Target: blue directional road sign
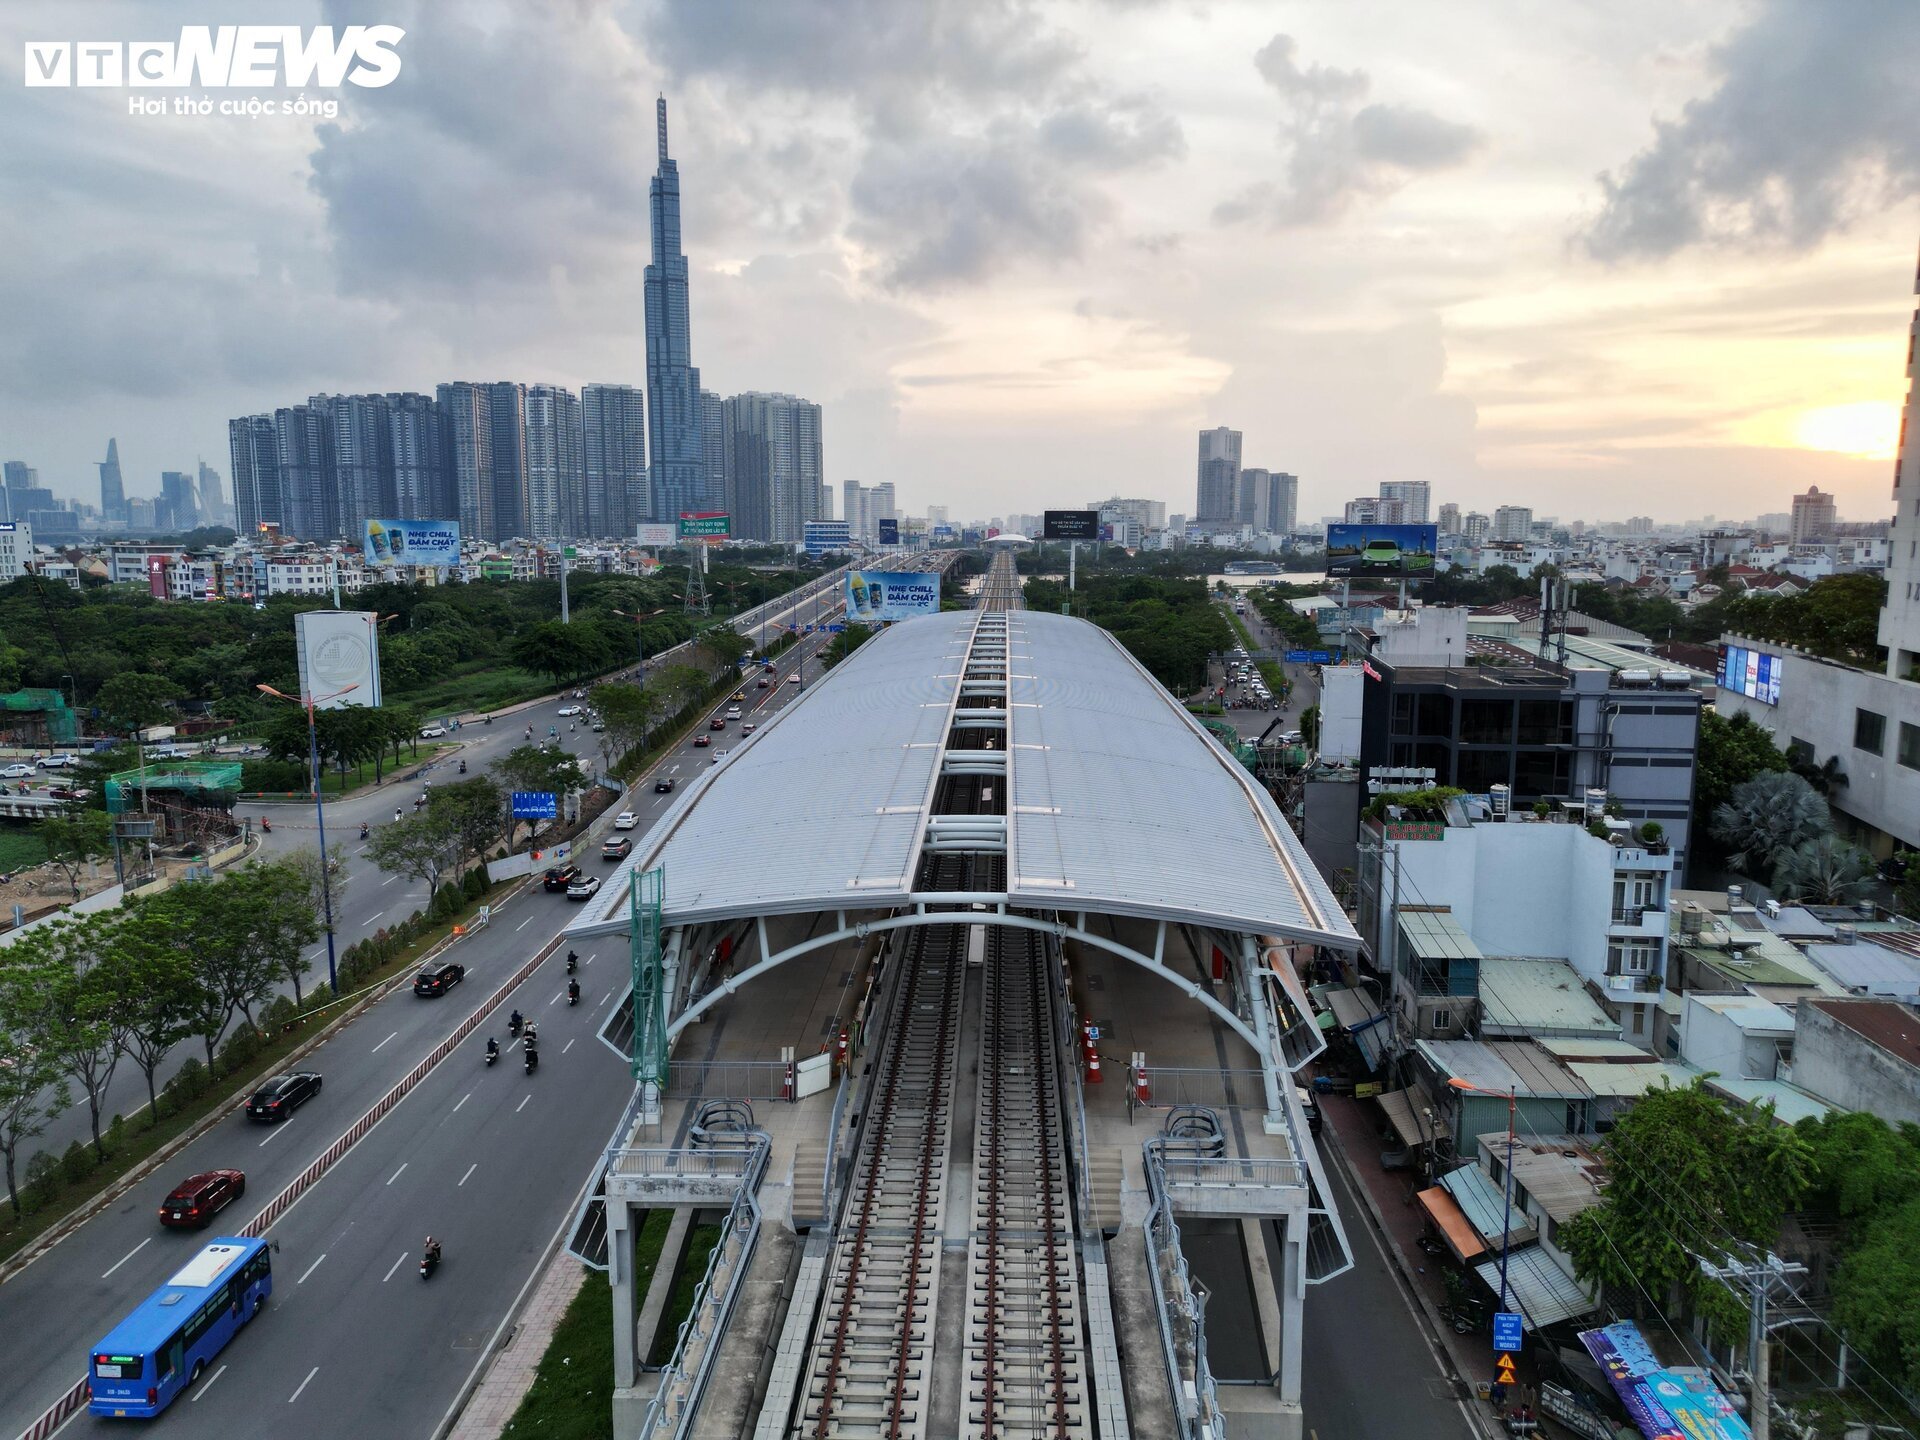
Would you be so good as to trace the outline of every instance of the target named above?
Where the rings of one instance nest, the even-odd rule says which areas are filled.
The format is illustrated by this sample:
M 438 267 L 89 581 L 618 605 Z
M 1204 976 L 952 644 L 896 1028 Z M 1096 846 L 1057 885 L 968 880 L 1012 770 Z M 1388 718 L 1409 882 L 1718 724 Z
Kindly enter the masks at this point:
M 1518 1352 L 1522 1349 L 1523 1327 L 1523 1317 L 1517 1312 L 1496 1312 L 1493 1318 L 1493 1349 L 1497 1352 Z
M 1331 653 L 1327 651 L 1311 650 L 1288 650 L 1283 657 L 1289 663 L 1302 663 L 1325 664 L 1331 661 Z
M 511 815 L 517 819 L 555 819 L 558 814 L 557 794 L 550 792 L 511 792 Z

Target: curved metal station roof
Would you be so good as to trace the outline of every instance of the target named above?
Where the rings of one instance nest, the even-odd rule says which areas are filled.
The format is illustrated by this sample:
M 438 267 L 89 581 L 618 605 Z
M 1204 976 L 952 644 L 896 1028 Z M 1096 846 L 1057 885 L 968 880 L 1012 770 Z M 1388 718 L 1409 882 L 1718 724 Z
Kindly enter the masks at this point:
M 1018 907 L 1130 916 L 1354 946 L 1356 934 L 1267 792 L 1106 631 L 1078 619 L 1024 611 L 1002 612 L 1007 628 L 1007 902 Z M 574 922 L 571 935 L 626 930 L 629 882 L 641 870 L 665 867 L 665 926 L 788 913 L 885 909 L 909 905 L 970 649 L 985 611 L 922 617 L 889 627 L 819 680 L 686 788 Z

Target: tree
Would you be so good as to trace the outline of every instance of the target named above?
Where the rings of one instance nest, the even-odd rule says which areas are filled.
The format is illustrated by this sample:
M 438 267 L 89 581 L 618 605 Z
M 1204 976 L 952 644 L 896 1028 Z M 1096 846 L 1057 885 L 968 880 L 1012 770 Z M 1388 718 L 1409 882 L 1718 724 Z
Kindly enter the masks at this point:
M 166 676 L 140 670 L 127 669 L 114 674 L 101 685 L 94 698 L 94 703 L 118 730 L 136 738 L 139 730 L 162 723 L 172 712 L 173 703 L 182 698 L 182 689 Z
M 312 967 L 304 952 L 322 933 L 317 911 L 312 902 L 312 879 L 301 867 L 280 862 L 254 862 L 233 873 L 215 886 L 229 949 L 224 968 L 232 1000 L 250 1025 L 256 1024 L 252 1008 L 269 997 L 282 974 L 291 977 L 299 996 L 299 977 Z
M 1318 751 L 1320 728 L 1320 710 L 1317 704 L 1306 707 L 1300 714 L 1300 728 L 1305 743 L 1309 750 Z
M 99 1110 L 120 1055 L 109 1017 L 114 998 L 103 964 L 107 916 L 57 920 L 30 932 L 15 942 L 16 954 L 39 976 L 38 1011 L 29 1024 L 36 1043 L 52 1057 L 63 1075 L 80 1086 L 88 1105 L 91 1133 L 96 1153 L 104 1159 Z
M 875 633 L 871 627 L 857 623 L 849 623 L 820 653 L 819 657 L 822 670 L 830 669 L 848 656 Z
M 328 848 L 324 877 L 318 847 L 303 847 L 295 850 L 278 862 L 299 875 L 305 909 L 315 916 L 324 916 L 330 904 L 339 908 L 348 887 L 349 879 L 344 845 L 337 843 Z M 301 980 L 311 969 L 312 964 L 301 947 L 285 957 L 285 970 L 293 986 L 296 1006 L 303 1002 Z
M 112 839 L 110 818 L 103 810 L 81 809 L 65 815 L 52 815 L 38 822 L 35 827 L 46 848 L 48 860 L 58 868 L 67 879 L 76 901 L 81 897 L 80 876 L 90 862 L 111 852 Z
M 29 959 L 15 951 L 0 969 L 0 1160 L 4 1160 L 8 1197 L 16 1217 L 23 1213 L 18 1191 L 18 1154 L 22 1143 L 42 1133 L 51 1119 L 66 1108 L 70 1100 L 56 1056 L 37 1042 L 38 996 L 42 983 Z
M 487 776 L 476 776 L 434 788 L 431 793 L 425 816 L 444 827 L 451 838 L 457 863 L 462 864 L 482 858 L 497 838 L 507 805 L 506 794 L 495 780 Z
M 189 961 L 165 941 L 157 942 L 151 926 L 123 915 L 110 927 L 103 964 L 113 1000 L 107 1013 L 116 1046 L 141 1071 L 149 1091 L 149 1102 L 157 1114 L 156 1071 L 173 1047 L 193 1033 L 195 979 Z
M 1743 712 L 1728 720 L 1712 710 L 1704 710 L 1700 715 L 1695 772 L 1694 820 L 1699 829 L 1709 832 L 1711 819 L 1718 807 L 1730 801 L 1735 788 L 1763 773 L 1782 772 L 1789 768 L 1786 755 L 1775 744 L 1770 734 Z
M 582 626 L 549 621 L 532 627 L 514 641 L 510 652 L 515 664 L 534 673 L 548 675 L 557 683 L 579 676 L 594 666 L 598 657 L 595 637 Z
M 1867 897 L 1877 879 L 1870 855 L 1831 833 L 1805 841 L 1778 856 L 1771 884 L 1781 899 L 1826 905 L 1851 905 Z
M 216 1047 L 238 1011 L 251 1022 L 253 1008 L 271 994 L 282 972 L 280 956 L 250 938 L 255 924 L 274 929 L 256 910 L 272 899 L 249 883 L 243 870 L 222 880 L 185 883 L 141 902 L 131 913 L 133 922 L 148 926 L 147 943 L 168 948 L 179 958 L 192 978 L 192 987 L 183 1000 L 183 1024 L 203 1041 L 209 1070 L 214 1066 Z M 309 941 L 318 928 L 309 910 L 306 917 Z
M 609 769 L 612 758 L 647 743 L 653 726 L 665 707 L 665 697 L 657 683 L 640 686 L 616 683 L 594 686 L 588 699 L 607 727 L 604 733 Z
M 1896 852 L 1893 858 L 1901 868 L 1894 895 L 1895 906 L 1898 912 L 1910 918 L 1920 917 L 1920 851 L 1901 850 Z
M 430 897 L 438 888 L 441 877 L 459 858 L 459 840 L 447 818 L 426 811 L 374 829 L 367 847 L 367 854 L 382 871 L 425 882 Z
M 1794 1130 L 1777 1124 L 1770 1104 L 1751 1109 L 1728 1104 L 1705 1088 L 1705 1076 L 1684 1087 L 1650 1089 L 1600 1143 L 1607 1174 L 1599 1202 L 1561 1226 L 1556 1239 L 1583 1283 L 1600 1283 L 1622 1294 L 1651 1294 L 1657 1305 L 1677 1285 L 1690 1296 L 1696 1308 L 1723 1327 L 1744 1327 L 1746 1309 L 1699 1269 L 1698 1257 L 1719 1258 L 1733 1242 L 1764 1247 L 1774 1243 L 1782 1216 L 1801 1199 L 1812 1179 L 1809 1143 Z
M 697 661 L 705 665 L 710 674 L 737 664 L 753 648 L 748 640 L 729 627 L 716 625 L 701 631 L 693 650 Z
M 1712 817 L 1712 834 L 1729 849 L 1728 861 L 1734 868 L 1754 875 L 1771 875 L 1781 855 L 1831 832 L 1831 817 L 1826 803 L 1804 779 L 1789 772 L 1760 774 L 1736 787 L 1729 802 L 1718 807 Z

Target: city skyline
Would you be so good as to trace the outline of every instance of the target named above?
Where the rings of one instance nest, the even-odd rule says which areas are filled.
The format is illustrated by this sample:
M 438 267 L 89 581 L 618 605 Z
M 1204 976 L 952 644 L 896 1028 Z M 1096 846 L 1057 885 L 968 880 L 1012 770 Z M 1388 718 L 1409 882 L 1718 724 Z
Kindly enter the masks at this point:
M 1880 511 L 1897 427 L 1916 213 L 1916 165 L 1899 141 L 1920 27 L 1909 6 L 1627 5 L 1512 27 L 1493 6 L 1443 16 L 1403 12 L 1388 39 L 1362 11 L 1132 5 L 1115 16 L 1042 0 L 1008 0 L 1009 42 L 988 15 L 958 9 L 948 27 L 881 26 L 856 50 L 835 46 L 832 20 L 716 24 L 694 4 L 467 17 L 395 0 L 413 67 L 388 89 L 353 96 L 338 126 L 131 125 L 118 91 L 0 89 L 0 114 L 18 138 L 0 182 L 21 194 L 42 175 L 133 165 L 147 178 L 114 190 L 114 226 L 80 185 L 58 188 L 23 235 L 5 294 L 21 338 L 0 379 L 12 397 L 8 443 L 61 496 L 91 499 L 110 436 L 136 489 L 220 446 L 224 421 L 304 394 L 418 391 L 436 374 L 516 374 L 579 392 L 591 381 L 639 385 L 652 101 L 663 89 L 681 110 L 691 325 L 714 393 L 785 390 L 817 397 L 835 429 L 836 480 L 899 481 L 902 508 L 1017 509 L 1039 474 L 1064 487 L 1149 495 L 1187 509 L 1193 432 L 1225 424 L 1262 436 L 1259 463 L 1299 476 L 1303 517 L 1409 478 L 1468 508 L 1579 514 L 1596 490 L 1622 515 L 1740 514 L 1745 493 L 1791 496 L 1817 484 L 1851 517 Z M 577 107 L 495 108 L 496 134 L 465 107 L 495 83 L 579 96 Z M 1839 85 L 1857 97 L 1844 113 L 1806 109 L 1762 130 L 1740 121 L 1769 84 L 1795 108 Z M 74 8 L 24 3 L 0 14 L 1 51 L 65 20 Z M 85 6 L 91 33 L 134 36 L 154 6 Z M 514 213 L 473 226 L 454 195 L 519 194 Z M 270 18 L 311 24 L 334 18 L 322 0 L 302 0 Z M 1767 79 L 1766 56 L 1789 55 L 1792 73 Z

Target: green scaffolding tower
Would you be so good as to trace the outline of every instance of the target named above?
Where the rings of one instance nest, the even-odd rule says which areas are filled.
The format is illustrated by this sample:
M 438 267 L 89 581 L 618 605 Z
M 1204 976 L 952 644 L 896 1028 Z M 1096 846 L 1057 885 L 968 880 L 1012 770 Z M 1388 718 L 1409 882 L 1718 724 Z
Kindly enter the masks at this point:
M 631 1071 L 636 1082 L 654 1084 L 663 1095 L 668 1078 L 667 1001 L 661 928 L 665 884 L 663 867 L 641 872 L 630 890 L 634 1033 Z

